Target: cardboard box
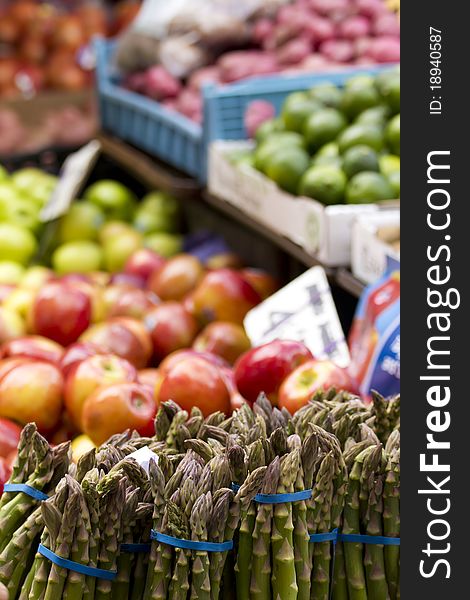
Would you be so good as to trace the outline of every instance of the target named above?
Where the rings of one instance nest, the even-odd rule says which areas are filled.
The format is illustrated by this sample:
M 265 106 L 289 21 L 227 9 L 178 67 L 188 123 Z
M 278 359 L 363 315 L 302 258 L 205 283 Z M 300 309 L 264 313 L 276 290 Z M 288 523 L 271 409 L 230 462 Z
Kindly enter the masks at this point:
M 368 284 L 372 283 L 385 274 L 391 262 L 400 263 L 400 254 L 394 250 L 392 246 L 377 238 L 377 232 L 381 227 L 396 226 L 400 226 L 400 212 L 397 210 L 390 211 L 383 211 L 374 215 L 362 216 L 355 221 L 352 232 L 352 271 L 355 276 L 362 281 Z
M 317 258 L 327 266 L 333 267 L 350 265 L 351 259 L 351 232 L 354 221 L 361 216 L 389 209 L 389 205 L 380 206 L 376 204 L 326 206 L 311 198 L 294 196 L 282 190 L 271 180 L 247 164 L 235 165 L 229 158 L 234 152 L 248 150 L 253 147 L 252 142 L 236 142 L 218 141 L 211 144 L 209 155 L 209 169 L 208 186 L 209 192 L 231 204 L 274 231 L 296 243 Z

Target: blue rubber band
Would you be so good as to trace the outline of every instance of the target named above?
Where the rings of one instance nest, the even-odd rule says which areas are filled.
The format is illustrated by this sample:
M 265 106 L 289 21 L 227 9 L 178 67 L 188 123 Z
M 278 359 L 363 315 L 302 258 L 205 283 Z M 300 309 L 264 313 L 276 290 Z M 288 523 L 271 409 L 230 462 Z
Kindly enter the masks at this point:
M 4 485 L 4 492 L 13 493 L 19 493 L 21 492 L 39 501 L 45 501 L 50 497 L 41 491 L 34 488 L 28 485 L 19 483 L 15 484 L 10 484 L 8 483 Z
M 188 540 L 177 538 L 152 530 L 151 533 L 151 539 L 174 547 L 179 548 L 199 551 L 214 552 L 223 552 L 233 550 L 233 542 L 232 540 L 220 543 L 198 541 Z
M 117 571 L 113 571 L 105 570 L 80 564 L 58 556 L 52 551 L 41 544 L 40 543 L 38 550 L 39 553 L 56 565 L 62 568 L 85 575 L 97 578 L 111 581 L 115 579 L 117 575 Z
M 365 535 L 357 534 L 338 534 L 338 541 L 353 543 L 362 543 L 372 545 L 379 545 L 396 546 L 400 545 L 400 538 L 389 537 L 381 536 Z
M 310 534 L 310 542 L 316 543 L 325 542 L 333 542 L 335 545 L 338 540 L 338 529 L 325 533 Z
M 150 551 L 151 545 L 147 543 L 134 543 L 130 544 L 121 544 L 120 549 L 121 552 L 130 554 L 135 553 L 146 553 Z
M 254 501 L 261 504 L 276 504 L 289 503 L 301 501 L 310 499 L 312 495 L 312 490 L 308 489 L 292 493 L 274 494 L 258 494 L 254 497 Z M 241 488 L 238 484 L 232 482 L 232 488 L 235 493 Z

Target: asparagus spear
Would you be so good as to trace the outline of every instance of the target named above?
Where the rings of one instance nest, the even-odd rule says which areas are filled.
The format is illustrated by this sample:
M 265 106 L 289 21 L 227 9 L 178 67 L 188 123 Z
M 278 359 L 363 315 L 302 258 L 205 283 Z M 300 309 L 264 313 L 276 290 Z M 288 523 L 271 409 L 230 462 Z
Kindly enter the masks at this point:
M 194 553 L 192 568 L 192 572 L 191 591 L 190 596 L 191 600 L 210 600 L 211 593 L 210 570 L 210 563 L 207 551 L 198 551 Z M 208 534 L 207 529 L 213 506 L 211 493 L 207 492 L 196 500 L 190 517 L 191 539 L 197 541 L 207 541 Z
M 154 501 L 153 528 L 158 532 L 161 527 L 165 502 L 165 478 L 159 466 L 152 460 L 149 465 L 149 473 Z M 157 558 L 157 551 L 159 551 L 159 544 L 153 540 L 151 545 L 144 599 L 150 598 L 152 584 L 154 576 L 154 571 Z
M 65 505 L 62 522 L 57 536 L 55 540 L 51 531 L 51 541 L 53 545 L 52 551 L 59 557 L 69 559 L 70 557 L 75 529 L 80 509 L 80 498 L 74 489 L 69 495 L 68 499 Z M 56 600 L 61 598 L 68 572 L 67 570 L 52 563 L 44 596 L 44 600 Z
M 338 469 L 335 477 L 331 517 L 332 529 L 336 529 L 341 527 L 346 494 L 348 483 L 348 470 L 343 455 L 338 456 Z M 336 544 L 336 551 L 333 574 L 332 589 L 332 596 L 333 600 L 348 600 L 348 595 L 343 544 L 341 541 Z
M 384 502 L 383 519 L 383 525 L 384 535 L 388 537 L 400 537 L 400 531 L 400 450 L 399 448 L 391 452 L 387 466 L 383 498 Z M 384 547 L 385 567 L 390 596 L 391 600 L 396 600 L 399 589 L 399 563 L 400 551 L 399 546 L 390 546 Z
M 238 544 L 237 555 L 235 565 L 235 574 L 238 600 L 248 600 L 250 596 L 251 567 L 252 561 L 253 532 L 256 516 L 256 506 L 254 502 L 249 505 L 247 512 L 241 520 L 238 534 Z M 264 464 L 264 451 L 261 439 L 251 444 L 248 450 L 248 470 L 253 471 Z
M 180 548 L 175 549 L 175 566 L 171 582 L 169 588 L 168 597 L 172 600 L 186 600 L 190 589 L 189 580 L 189 568 L 191 557 L 191 552 Z M 189 525 L 182 508 L 171 502 L 168 502 L 168 522 L 171 535 L 183 539 L 190 539 Z
M 284 503 L 274 505 L 271 547 L 273 558 L 273 571 L 272 576 L 273 600 L 296 600 L 298 589 L 296 578 L 293 543 L 293 536 L 292 503 Z M 300 453 L 298 449 L 281 457 L 280 478 L 277 493 L 290 493 L 294 492 L 294 486 L 300 462 Z
M 117 575 L 112 584 L 112 596 L 113 600 L 128 600 L 131 581 L 132 564 L 135 557 L 130 553 L 121 552 L 117 558 Z M 129 488 L 127 491 L 124 510 L 122 516 L 123 529 L 122 536 L 122 543 L 134 543 L 133 533 L 136 523 L 136 513 L 139 497 L 141 491 L 137 488 Z
M 259 491 L 265 476 L 266 471 L 266 467 L 261 467 L 250 473 L 236 494 L 230 506 L 228 517 L 225 528 L 224 541 L 229 541 L 233 539 L 239 523 L 240 519 L 244 518 L 253 499 Z M 214 553 L 214 559 L 213 572 L 215 575 L 212 579 L 212 583 L 214 587 L 213 598 L 218 598 L 224 566 L 227 558 L 227 552 L 222 553 Z
M 214 507 L 209 529 L 209 537 L 210 541 L 218 543 L 224 542 L 225 525 L 227 521 L 230 505 L 234 496 L 232 490 L 223 488 L 215 492 L 213 499 Z M 211 600 L 218 600 L 219 594 L 219 589 L 216 583 L 217 575 L 215 571 L 217 564 L 216 558 L 218 553 L 211 553 L 210 558 Z
M 21 433 L 17 453 L 10 478 L 8 483 L 24 483 L 27 479 L 29 475 L 29 468 L 31 463 L 32 449 L 32 445 L 33 439 L 37 431 L 36 425 L 31 423 L 24 427 Z M 0 499 L 0 510 L 10 501 L 16 496 L 11 493 L 4 493 Z
M 361 533 L 360 528 L 359 503 L 360 485 L 363 463 L 368 454 L 374 451 L 374 446 L 370 446 L 361 452 L 355 459 L 350 472 L 348 487 L 343 517 L 343 533 L 348 534 L 357 534 Z M 367 594 L 365 577 L 363 565 L 363 543 L 344 543 L 344 550 L 349 599 L 352 600 L 367 600 Z
M 271 551 L 270 553 L 273 506 L 269 504 L 261 504 L 258 508 L 255 525 L 253 533 L 253 549 L 250 591 L 252 600 L 268 600 L 271 596 Z M 265 480 L 261 489 L 261 493 L 266 494 L 274 494 L 278 488 L 280 473 L 280 458 L 276 457 L 267 468 Z
M 89 534 L 88 563 L 90 567 L 96 567 L 98 561 L 100 537 L 100 531 L 99 527 L 100 523 L 99 508 L 99 495 L 97 487 L 99 480 L 99 473 L 97 469 L 91 469 L 82 479 L 82 486 L 84 497 L 86 501 L 89 516 L 90 536 Z M 96 578 L 90 576 L 86 576 L 85 585 L 83 595 L 83 600 L 94 600 L 96 583 Z

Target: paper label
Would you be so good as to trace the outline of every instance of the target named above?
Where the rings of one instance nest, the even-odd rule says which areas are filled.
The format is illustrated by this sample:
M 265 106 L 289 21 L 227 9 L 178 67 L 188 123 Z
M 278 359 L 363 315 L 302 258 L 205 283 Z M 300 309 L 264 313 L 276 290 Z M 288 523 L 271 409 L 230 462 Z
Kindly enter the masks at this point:
M 349 351 L 339 319 L 325 272 L 322 267 L 313 267 L 252 310 L 247 315 L 244 322 L 247 333 L 253 345 L 259 345 L 277 339 L 289 339 L 303 342 L 317 359 L 330 359 L 341 367 L 347 367 L 350 361 Z
M 147 34 L 156 39 L 161 39 L 165 36 L 169 24 L 176 15 L 187 6 L 189 0 L 172 0 L 171 2 L 159 0 L 144 0 L 139 11 L 130 28 L 134 31 Z
M 158 464 L 158 455 L 150 450 L 148 446 L 145 446 L 130 454 L 128 457 L 134 459 L 146 472 L 148 476 L 149 472 L 149 467 L 151 460 Z
M 43 222 L 51 221 L 61 216 L 67 212 L 70 206 L 75 199 L 77 194 L 89 175 L 97 160 L 101 149 L 101 145 L 98 141 L 93 140 L 76 152 L 69 155 L 62 167 L 60 177 L 56 186 L 48 202 L 41 211 L 40 217 Z

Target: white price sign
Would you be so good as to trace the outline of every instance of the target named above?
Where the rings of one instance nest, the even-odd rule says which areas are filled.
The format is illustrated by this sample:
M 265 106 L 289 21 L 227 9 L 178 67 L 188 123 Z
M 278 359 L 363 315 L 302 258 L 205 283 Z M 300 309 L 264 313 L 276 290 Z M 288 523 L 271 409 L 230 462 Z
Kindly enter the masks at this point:
M 66 213 L 95 164 L 101 150 L 101 145 L 98 141 L 93 140 L 76 152 L 69 155 L 64 162 L 58 182 L 48 202 L 41 211 L 41 221 L 46 222 L 51 221 Z
M 313 267 L 252 310 L 247 314 L 244 323 L 248 335 L 253 345 L 259 345 L 277 339 L 289 339 L 303 342 L 317 359 L 330 359 L 342 368 L 348 366 L 350 359 L 348 347 L 339 319 L 325 272 L 322 267 Z

